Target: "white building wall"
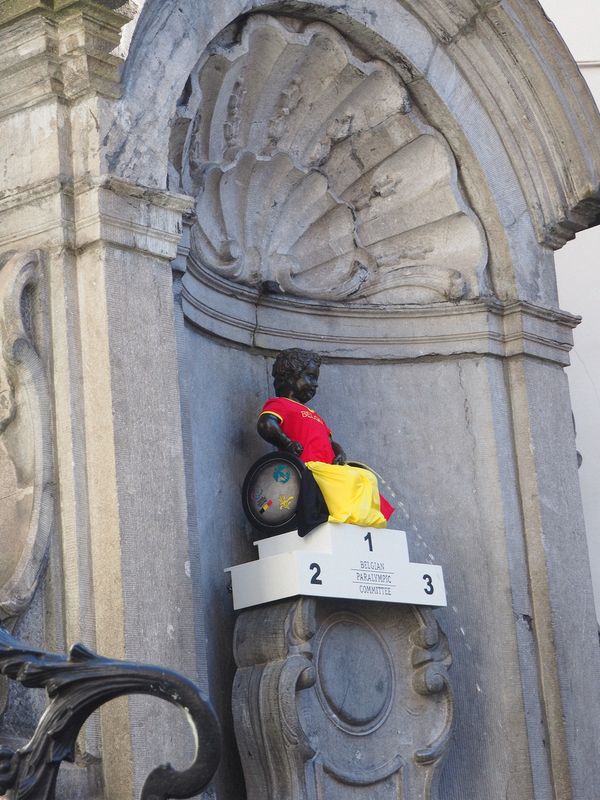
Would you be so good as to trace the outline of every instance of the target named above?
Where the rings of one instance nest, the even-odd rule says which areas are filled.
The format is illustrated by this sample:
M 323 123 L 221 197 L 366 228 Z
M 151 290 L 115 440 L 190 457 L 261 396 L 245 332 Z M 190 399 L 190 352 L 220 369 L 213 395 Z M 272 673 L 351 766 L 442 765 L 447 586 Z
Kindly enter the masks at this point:
M 577 435 L 578 448 L 583 457 L 580 473 L 581 486 L 591 563 L 597 615 L 600 619 L 600 492 L 599 487 L 600 465 L 600 226 L 578 234 L 575 240 L 556 253 L 557 278 L 561 308 L 582 316 L 583 321 L 575 333 L 575 347 L 571 354 L 572 364 L 568 371 Z M 599 107 L 600 103 L 600 3 L 596 0 L 541 0 L 547 14 L 554 22 L 578 63 Z

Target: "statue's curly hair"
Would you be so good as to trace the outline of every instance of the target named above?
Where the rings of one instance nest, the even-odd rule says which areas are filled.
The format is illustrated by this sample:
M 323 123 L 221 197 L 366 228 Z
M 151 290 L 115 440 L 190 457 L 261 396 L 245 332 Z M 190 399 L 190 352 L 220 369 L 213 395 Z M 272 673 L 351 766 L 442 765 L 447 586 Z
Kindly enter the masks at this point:
M 308 366 L 312 362 L 319 368 L 321 364 L 321 358 L 319 354 L 315 352 L 298 348 L 291 348 L 279 352 L 273 365 L 272 374 L 274 381 L 274 387 L 276 395 L 280 396 L 286 389 L 291 388 L 299 376 Z

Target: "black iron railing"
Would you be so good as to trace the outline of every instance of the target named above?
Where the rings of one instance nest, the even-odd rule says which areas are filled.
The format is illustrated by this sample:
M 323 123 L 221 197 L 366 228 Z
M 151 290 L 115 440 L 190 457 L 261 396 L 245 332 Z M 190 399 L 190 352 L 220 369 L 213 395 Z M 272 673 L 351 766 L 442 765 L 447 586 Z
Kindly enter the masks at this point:
M 209 702 L 201 690 L 190 680 L 175 672 L 154 666 L 103 658 L 79 644 L 72 647 L 68 657 L 28 647 L 0 626 L 0 673 L 28 687 L 45 688 L 50 701 L 31 740 L 17 751 L 0 746 L 0 795 L 4 794 L 10 800 L 54 800 L 57 776 L 62 761 L 74 761 L 76 736 L 91 713 L 112 699 L 129 694 L 146 694 L 163 699 L 185 710 L 196 733 L 197 749 L 194 761 L 187 769 L 179 771 L 167 764 L 154 769 L 147 778 L 142 791 L 141 800 L 166 800 L 192 797 L 200 793 L 212 778 L 220 759 L 220 735 L 218 723 Z

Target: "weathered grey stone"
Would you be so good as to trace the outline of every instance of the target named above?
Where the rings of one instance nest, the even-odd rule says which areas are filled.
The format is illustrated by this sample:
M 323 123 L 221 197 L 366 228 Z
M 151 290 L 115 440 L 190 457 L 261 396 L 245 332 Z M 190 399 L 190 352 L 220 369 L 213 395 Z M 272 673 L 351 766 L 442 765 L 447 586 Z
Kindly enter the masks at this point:
M 472 148 L 484 140 L 489 152 L 480 164 L 491 179 L 499 161 L 506 161 L 515 178 L 513 196 L 503 202 L 525 202 L 535 232 L 531 239 L 555 246 L 595 216 L 593 194 L 599 181 L 590 157 L 598 159 L 594 104 L 563 44 L 537 4 L 533 8 L 529 2 L 508 5 L 504 2 L 462 3 L 458 13 L 457 4 L 438 0 L 425 4 L 412 2 L 403 8 L 391 0 L 381 0 L 374 11 L 365 8 L 363 3 L 345 2 L 342 12 L 334 0 L 308 5 L 300 2 L 223 2 L 218 8 L 178 2 L 176 14 L 171 12 L 171 3 L 147 1 L 129 55 L 126 77 L 129 93 L 126 111 L 144 128 L 144 143 L 131 139 L 119 152 L 113 168 L 125 176 L 141 168 L 148 184 L 163 185 L 168 167 L 165 160 L 168 119 L 184 84 L 174 73 L 189 64 L 189 72 L 210 41 L 239 14 L 267 7 L 332 21 L 368 51 L 377 49 L 398 64 L 404 79 L 414 81 L 419 101 L 423 98 L 429 123 L 456 139 L 455 125 L 465 136 L 460 146 L 460 166 L 467 174 L 478 171 Z M 144 108 L 144 90 L 149 65 L 145 40 L 152 41 L 151 62 L 164 64 L 167 70 L 156 105 Z M 445 50 L 449 56 L 450 71 L 427 73 L 432 54 Z M 574 168 L 575 183 L 555 167 L 566 156 Z M 460 96 L 473 98 L 464 117 L 465 106 L 454 102 L 452 87 L 458 87 Z M 122 120 L 118 118 L 108 138 L 121 143 Z M 490 119 L 496 132 L 491 139 L 483 133 Z M 178 54 L 177 64 L 168 58 L 175 41 Z M 149 157 L 142 168 L 138 157 L 147 147 Z M 518 236 L 530 238 L 531 231 L 521 230 Z M 153 126 L 155 132 L 151 142 L 146 134 Z M 157 110 L 165 118 L 162 123 L 156 119 Z M 145 71 L 135 66 L 143 58 Z M 486 206 L 474 208 L 480 217 Z M 509 241 L 517 231 L 507 230 Z M 515 112 L 506 113 L 512 103 Z M 535 294 L 526 297 L 535 302 Z
M 269 357 L 281 346 L 305 344 L 327 354 L 318 406 L 343 443 L 384 475 L 405 510 L 413 556 L 443 563 L 452 604 L 439 615 L 450 640 L 455 664 L 456 734 L 441 778 L 444 798 L 594 798 L 600 779 L 596 754 L 600 713 L 598 652 L 581 528 L 569 404 L 561 366 L 567 362 L 574 317 L 558 313 L 551 250 L 597 216 L 600 161 L 597 113 L 562 42 L 532 0 L 347 0 L 221 0 L 146 0 L 122 74 L 114 53 L 126 15 L 114 13 L 112 2 L 19 0 L 0 9 L 0 250 L 43 248 L 50 323 L 47 368 L 53 408 L 54 462 L 61 512 L 47 589 L 56 607 L 43 611 L 50 628 L 108 653 L 171 663 L 207 685 L 224 722 L 226 757 L 210 794 L 220 800 L 239 798 L 243 790 L 233 741 L 228 695 L 233 673 L 231 642 L 233 619 L 223 568 L 251 557 L 237 494 L 246 468 L 262 448 L 254 433 L 255 415 L 270 392 Z M 187 81 L 224 29 L 232 33 L 231 51 L 239 53 L 232 22 L 251 13 L 286 14 L 289 43 L 314 24 L 336 30 L 363 75 L 374 64 L 409 92 L 420 120 L 443 137 L 446 167 L 456 164 L 463 200 L 483 226 L 490 260 L 472 284 L 481 300 L 399 307 L 370 301 L 358 312 L 326 301 L 256 296 L 214 274 L 194 274 L 188 230 L 180 230 L 187 199 L 166 190 L 183 137 Z M 185 751 L 187 734 L 146 706 L 113 707 L 81 740 L 84 757 L 101 757 L 106 795 L 117 800 L 132 800 L 145 769 Z M 6 443 L 19 426 L 20 390 L 8 371 L 13 389 L 0 377 L 5 399 L 2 472 L 15 482 L 14 457 L 6 461 Z M 179 246 L 176 306 L 174 313 L 169 264 Z M 444 269 L 464 272 L 451 257 Z M 164 731 L 162 738 L 144 733 L 151 727 Z
M 231 710 L 231 690 L 235 669 L 232 646 L 235 621 L 225 568 L 251 560 L 254 554 L 253 537 L 241 508 L 241 487 L 247 467 L 265 451 L 255 431 L 255 419 L 268 380 L 266 360 L 240 349 L 231 349 L 222 343 L 201 336 L 182 318 L 178 330 L 181 371 L 182 421 L 186 438 L 185 459 L 188 484 L 190 561 L 196 616 L 196 656 L 202 685 L 208 690 L 222 725 L 225 744 L 221 763 L 213 783 L 217 798 L 237 797 L 244 784 L 234 738 Z
M 442 136 L 427 126 L 412 105 L 409 92 L 390 65 L 353 53 L 349 43 L 331 26 L 320 24 L 296 25 L 258 14 L 247 21 L 234 47 L 223 33 L 189 76 L 193 95 L 182 102 L 173 125 L 170 184 L 197 198 L 191 236 L 191 264 L 197 263 L 199 278 L 207 269 L 233 282 L 303 298 L 355 301 L 364 298 L 380 303 L 423 303 L 476 295 L 488 256 L 483 231 L 462 198 L 453 157 Z
M 47 558 L 49 539 L 54 518 L 53 453 L 51 434 L 51 415 L 44 366 L 34 343 L 34 314 L 38 325 L 43 318 L 34 308 L 34 292 L 40 278 L 38 255 L 33 253 L 6 258 L 0 265 L 0 550 L 0 620 L 19 616 L 29 604 L 37 588 Z
M 492 299 L 470 303 L 440 303 L 405 307 L 381 304 L 337 305 L 293 300 L 276 296 L 262 296 L 241 287 L 233 289 L 231 283 L 205 274 L 200 280 L 194 270 L 183 275 L 182 305 L 186 317 L 200 329 L 238 344 L 272 351 L 289 347 L 309 347 L 331 357 L 349 360 L 374 358 L 390 361 L 434 355 L 489 354 L 507 356 L 525 353 L 567 365 L 573 340 L 572 331 L 579 321 L 578 317 L 526 303 L 501 303 Z
M 304 800 L 315 795 L 326 800 L 345 798 L 425 800 L 436 796 L 437 774 L 449 741 L 452 719 L 452 705 L 447 674 L 450 659 L 446 642 L 430 610 L 373 603 L 330 601 L 305 598 L 273 604 L 242 612 L 236 623 L 234 651 L 238 667 L 233 690 L 233 711 L 249 800 Z

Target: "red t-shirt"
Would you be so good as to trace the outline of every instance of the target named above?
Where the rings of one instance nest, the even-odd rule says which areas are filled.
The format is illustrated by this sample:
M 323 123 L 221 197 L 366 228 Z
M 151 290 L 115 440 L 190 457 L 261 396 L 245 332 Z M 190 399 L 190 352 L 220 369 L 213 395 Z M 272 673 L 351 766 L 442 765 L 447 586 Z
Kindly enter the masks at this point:
M 325 462 L 329 464 L 333 463 L 335 456 L 331 443 L 331 431 L 321 417 L 313 410 L 303 404 L 285 397 L 275 397 L 268 400 L 263 407 L 261 414 L 268 413 L 277 418 L 284 433 L 291 439 L 300 443 L 304 448 L 300 457 L 304 462 L 311 461 Z

